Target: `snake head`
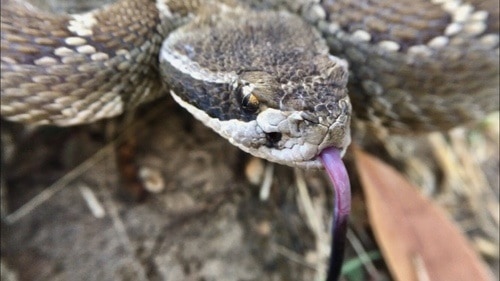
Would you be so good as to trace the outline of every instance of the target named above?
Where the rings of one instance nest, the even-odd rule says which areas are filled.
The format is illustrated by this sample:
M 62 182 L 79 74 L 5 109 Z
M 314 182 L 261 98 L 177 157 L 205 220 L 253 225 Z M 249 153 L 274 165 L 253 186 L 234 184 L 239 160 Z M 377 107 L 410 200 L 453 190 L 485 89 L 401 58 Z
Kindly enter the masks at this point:
M 163 44 L 160 54 L 160 66 L 163 79 L 175 100 L 205 124 L 243 150 L 256 156 L 286 165 L 304 167 L 321 167 L 319 153 L 330 146 L 344 152 L 350 141 L 350 118 L 352 109 L 347 92 L 348 62 L 328 54 L 328 48 L 319 34 L 299 18 L 286 12 L 245 12 L 244 17 L 238 9 L 229 9 L 217 15 L 198 19 L 170 34 Z

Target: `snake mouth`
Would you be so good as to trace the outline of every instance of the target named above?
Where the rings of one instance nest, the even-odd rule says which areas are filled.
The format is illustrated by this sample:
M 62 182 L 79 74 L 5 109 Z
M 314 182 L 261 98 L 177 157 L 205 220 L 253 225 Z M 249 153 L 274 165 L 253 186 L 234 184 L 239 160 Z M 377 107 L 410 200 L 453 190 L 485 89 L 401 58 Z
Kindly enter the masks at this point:
M 347 147 L 340 148 L 335 146 L 331 146 L 323 149 L 319 151 L 317 155 L 312 158 L 308 160 L 298 161 L 293 162 L 293 166 L 301 168 L 308 168 L 325 169 L 330 175 L 335 167 L 343 166 L 341 159 L 344 155 L 346 151 Z M 334 161 L 328 165 L 325 164 L 325 159 L 326 155 L 332 154 L 333 153 L 338 154 L 338 160 Z
M 305 168 L 322 168 L 323 166 L 320 157 L 322 151 L 333 146 L 342 156 L 350 142 L 350 120 L 347 107 L 338 114 L 336 115 L 323 115 L 316 113 L 309 113 L 306 111 L 285 111 L 269 108 L 259 114 L 256 119 L 256 125 L 257 131 L 264 133 L 267 140 L 264 146 L 248 147 L 240 147 L 245 151 L 259 157 L 265 158 L 269 161 L 296 167 Z M 315 117 L 312 123 L 310 118 L 303 118 L 311 116 Z M 342 100 L 338 103 L 343 104 Z M 239 146 L 237 142 L 235 145 Z
M 255 120 L 245 121 L 236 119 L 222 120 L 209 116 L 206 112 L 185 101 L 172 90 L 171 94 L 175 101 L 208 127 L 212 129 L 231 143 L 246 152 L 269 161 L 289 166 L 303 168 L 314 168 L 319 169 L 323 167 L 322 163 L 319 157 L 321 151 L 329 147 L 336 147 L 342 156 L 350 142 L 349 116 L 346 112 L 331 120 L 324 119 L 322 124 L 306 124 L 305 120 L 301 120 L 301 112 L 285 112 L 280 110 L 269 108 L 259 114 Z

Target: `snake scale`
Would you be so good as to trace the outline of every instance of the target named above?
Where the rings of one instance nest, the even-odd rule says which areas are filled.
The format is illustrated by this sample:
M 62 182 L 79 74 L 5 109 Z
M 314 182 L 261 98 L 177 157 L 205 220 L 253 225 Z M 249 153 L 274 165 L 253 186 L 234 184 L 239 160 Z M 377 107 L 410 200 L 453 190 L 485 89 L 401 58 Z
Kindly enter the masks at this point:
M 499 109 L 499 9 L 497 0 L 336 0 L 277 0 L 233 1 L 121 0 L 94 10 L 74 14 L 57 13 L 38 9 L 23 0 L 1 0 L 1 117 L 7 120 L 36 125 L 50 124 L 64 126 L 91 122 L 121 114 L 125 110 L 170 93 L 177 102 L 200 120 L 246 152 L 278 163 L 303 167 L 320 167 L 323 163 L 331 173 L 330 155 L 336 163 L 350 142 L 351 118 L 380 125 L 395 133 L 410 133 L 443 130 L 481 119 L 488 113 Z M 329 277 L 334 280 L 339 273 L 337 267 Z M 336 185 L 345 185 L 344 180 L 332 179 Z M 349 210 L 341 210 L 341 216 L 346 216 Z
M 16 0 L 2 0 L 1 21 L 1 116 L 6 119 L 29 124 L 52 124 L 64 126 L 90 122 L 120 114 L 125 110 L 169 92 L 202 121 L 245 151 L 276 162 L 303 167 L 321 166 L 317 156 L 322 149 L 333 145 L 344 151 L 349 142 L 351 113 L 358 119 L 380 124 L 396 133 L 441 130 L 483 118 L 486 114 L 499 108 L 498 87 L 499 25 L 498 2 L 493 0 L 465 2 L 457 0 L 357 1 L 348 0 L 323 2 L 298 0 L 279 1 L 275 0 L 216 3 L 209 1 L 168 1 L 124 0 L 92 11 L 76 14 L 56 14 L 39 10 L 27 3 Z

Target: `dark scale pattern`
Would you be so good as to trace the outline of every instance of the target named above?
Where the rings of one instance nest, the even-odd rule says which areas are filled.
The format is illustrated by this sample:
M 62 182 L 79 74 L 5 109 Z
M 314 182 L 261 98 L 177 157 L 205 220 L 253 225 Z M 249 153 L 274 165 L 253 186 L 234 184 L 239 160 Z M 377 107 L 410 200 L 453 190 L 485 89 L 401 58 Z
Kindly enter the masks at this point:
M 211 17 L 195 24 L 199 27 L 196 36 L 185 37 L 176 47 L 178 51 L 185 54 L 202 67 L 214 71 L 236 71 L 240 69 L 271 70 L 282 72 L 288 72 L 299 67 L 294 66 L 298 59 L 308 59 L 317 54 L 324 54 L 328 51 L 324 46 L 319 49 L 317 45 L 322 43 L 322 39 L 303 22 L 285 12 L 280 14 L 265 12 L 260 14 L 243 15 L 238 13 L 223 14 L 219 17 Z M 314 69 L 306 67 L 304 71 L 314 72 Z M 262 54 L 274 54 L 268 56 Z
M 445 28 L 451 21 L 450 15 L 444 13 L 439 6 L 433 4 L 429 1 L 399 0 L 400 1 L 386 0 L 358 0 L 354 1 L 350 0 L 330 0 L 323 3 L 324 7 L 331 16 L 329 20 L 337 22 L 345 32 L 353 33 L 357 30 L 363 30 L 368 32 L 372 37 L 371 43 L 376 43 L 385 40 L 393 41 L 399 43 L 402 51 L 406 50 L 409 46 L 420 44 L 425 44 L 431 39 L 444 33 Z
M 188 75 L 178 71 L 170 64 L 166 62 L 160 64 L 162 74 L 163 73 L 169 73 L 169 75 L 164 75 L 163 78 L 165 83 L 178 95 L 182 96 L 184 100 L 186 100 L 196 107 L 204 110 L 209 116 L 223 120 L 229 120 L 235 117 L 235 114 L 241 121 L 246 121 L 254 119 L 253 115 L 241 110 L 239 104 L 232 94 L 228 84 L 222 84 L 210 83 L 193 79 Z M 235 107 L 238 109 L 236 113 Z
M 2 56 L 7 56 L 13 59 L 20 64 L 34 64 L 34 60 L 46 56 L 53 56 L 53 52 L 54 46 L 61 46 L 65 45 L 64 38 L 68 37 L 73 35 L 66 29 L 62 29 L 57 32 L 58 36 L 54 37 L 54 31 L 50 29 L 42 30 L 37 29 L 41 26 L 65 26 L 70 17 L 64 15 L 57 17 L 42 12 L 36 13 L 29 13 L 24 10 L 19 9 L 14 3 L 7 4 L 2 1 L 3 6 L 1 10 L 1 37 L 2 43 L 1 48 Z M 13 21 L 17 18 L 24 18 L 27 20 L 23 22 Z M 40 38 L 45 38 L 44 43 L 36 42 Z M 26 36 L 26 31 L 31 36 Z
M 431 131 L 451 127 L 481 118 L 484 114 L 498 109 L 498 56 L 492 51 L 479 49 L 469 52 L 463 52 L 457 48 L 455 50 L 460 59 L 451 59 L 449 55 L 453 49 L 449 48 L 444 52 L 435 52 L 429 57 L 421 56 L 409 64 L 402 54 L 388 56 L 380 53 L 366 45 L 358 44 L 354 42 L 344 42 L 345 50 L 351 50 L 358 49 L 367 54 L 368 59 L 363 61 L 351 61 L 350 68 L 352 72 L 349 83 L 349 93 L 357 116 L 367 120 L 379 119 L 384 126 L 397 133 L 413 133 L 417 131 Z M 337 54 L 343 56 L 344 51 L 338 50 Z M 400 77 L 412 77 L 401 81 Z M 445 60 L 446 64 L 437 63 Z
M 71 17 L 67 15 L 56 15 L 39 10 L 34 10 L 29 13 L 17 6 L 21 5 L 13 1 L 2 1 L 3 6 L 1 12 L 2 28 L 1 32 L 2 44 L 2 56 L 14 58 L 18 63 L 31 64 L 37 59 L 47 56 L 57 58 L 54 54 L 54 49 L 59 47 L 76 48 L 66 43 L 65 39 L 69 37 L 77 37 L 78 35 L 72 32 L 68 28 Z M 95 18 L 99 23 L 92 28 L 93 35 L 80 37 L 85 40 L 87 45 L 91 45 L 99 52 L 105 53 L 114 56 L 117 49 L 132 50 L 150 40 L 150 33 L 155 31 L 156 27 L 159 23 L 158 13 L 154 5 L 145 5 L 132 1 L 124 1 L 119 5 L 113 5 L 95 14 Z M 14 19 L 25 17 L 26 21 L 21 22 Z M 90 56 L 86 56 L 84 61 L 91 61 Z M 51 28 L 39 28 L 44 26 Z
M 390 3 L 386 1 L 350 1 L 340 0 L 323 3 L 329 12 L 328 21 L 340 25 L 341 29 L 330 34 L 326 28 L 324 34 L 333 54 L 349 61 L 349 93 L 357 117 L 370 122 L 377 121 L 392 132 L 401 133 L 410 133 L 448 129 L 458 125 L 483 118 L 487 113 L 497 110 L 499 102 L 498 89 L 499 81 L 498 38 L 484 44 L 481 40 L 485 35 L 498 36 L 498 12 L 488 10 L 487 22 L 493 23 L 483 30 L 471 34 L 465 28 L 450 36 L 445 36 L 444 30 L 451 17 L 440 6 L 426 1 L 402 1 Z M 390 31 L 401 25 L 409 29 L 419 27 L 422 19 L 426 19 L 425 25 L 418 28 L 419 40 L 405 40 L 415 32 L 409 30 L 400 37 Z M 400 51 L 389 51 L 375 44 L 379 40 L 392 40 L 401 45 Z M 371 40 L 367 43 L 352 35 L 355 30 L 362 30 L 371 34 Z M 446 41 L 442 46 L 434 47 L 425 43 L 436 36 L 446 37 Z M 377 20 L 385 24 L 379 29 L 369 22 L 370 15 L 376 15 Z M 482 1 L 481 8 L 491 8 L 497 1 Z M 410 49 L 412 44 L 419 45 L 420 52 Z M 363 6 L 360 11 L 356 6 Z M 497 30 L 492 34 L 487 33 Z
M 1 102 L 11 108 L 2 107 L 2 116 L 8 118 L 12 116 L 15 121 L 44 122 L 61 124 L 89 122 L 121 113 L 120 107 L 126 108 L 154 98 L 162 93 L 158 69 L 158 54 L 161 41 L 165 34 L 160 34 L 157 28 L 160 24 L 159 14 L 153 1 L 142 2 L 127 0 L 107 7 L 93 14 L 93 18 L 97 23 L 87 30 L 88 34 L 80 35 L 71 28 L 72 17 L 64 14 L 55 14 L 35 9 L 26 10 L 20 7 L 21 3 L 10 1 L 2 1 L 1 17 L 2 87 Z M 37 111 L 30 112 L 31 116 L 17 117 L 27 113 L 22 103 L 36 105 Z M 115 104 L 117 96 L 123 105 Z M 71 107 L 72 113 L 62 111 Z M 22 17 L 27 21 L 15 20 Z M 85 19 L 86 23 L 91 23 L 90 19 Z
M 490 12 L 487 19 L 487 28 L 485 32 L 487 33 L 491 33 L 498 34 L 500 31 L 500 3 L 499 1 L 481 0 L 471 0 L 470 3 L 475 6 L 477 10 L 481 10 L 488 11 Z
M 177 48 L 202 67 L 219 74 L 234 70 L 242 76 L 254 72 L 267 82 L 257 90 L 264 93 L 258 97 L 264 105 L 275 107 L 282 100 L 284 109 L 310 109 L 312 104 L 336 103 L 339 97 L 345 96 L 343 71 L 327 71 L 334 66 L 325 64 L 327 51 L 322 38 L 302 21 L 291 15 L 263 12 L 259 14 L 237 8 L 229 13 L 232 3 L 222 9 L 214 3 L 194 1 L 167 1 L 173 16 L 169 12 L 160 16 L 154 0 L 123 0 L 94 12 L 96 23 L 92 28 L 92 35 L 78 35 L 70 31 L 71 17 L 40 12 L 20 5 L 22 1 L 2 0 L 1 19 L 1 113 L 3 118 L 19 122 L 67 125 L 88 122 L 120 114 L 122 110 L 163 94 L 157 71 L 158 50 L 161 42 L 170 31 L 189 21 L 189 25 L 175 33 L 185 33 Z M 332 54 L 350 61 L 350 94 L 358 116 L 407 131 L 444 129 L 481 118 L 489 111 L 498 109 L 498 33 L 499 27 L 498 0 L 470 0 L 475 19 L 466 19 L 461 30 L 457 31 L 456 21 L 450 25 L 453 11 L 444 12 L 440 4 L 434 4 L 427 0 L 325 0 L 321 4 L 327 16 L 316 21 L 327 39 Z M 231 108 L 233 114 L 249 119 L 248 113 L 236 113 L 239 105 L 232 90 L 223 96 L 224 105 L 217 107 L 217 98 L 210 96 L 202 103 L 214 117 L 224 108 Z M 253 1 L 270 4 L 267 8 L 299 8 L 301 1 Z M 190 88 L 199 88 L 208 93 L 215 93 L 189 79 L 183 82 Z M 361 30 L 372 39 L 366 43 L 351 33 Z M 57 55 L 62 47 L 75 51 L 74 55 Z M 447 28 L 459 34 L 442 36 Z M 337 24 L 341 29 L 324 30 L 323 26 L 331 27 Z M 99 53 L 100 59 L 93 58 L 89 49 Z M 172 81 L 173 86 L 182 88 L 179 81 Z M 79 44 L 67 37 L 79 37 Z M 388 44 L 378 45 L 380 41 L 394 41 Z M 335 116 L 335 109 L 327 114 Z
M 341 111 L 338 107 L 338 101 L 346 96 L 346 88 L 347 73 L 338 67 L 330 71 L 335 65 L 326 55 L 328 51 L 324 42 L 315 31 L 298 18 L 287 13 L 251 12 L 246 11 L 244 16 L 237 12 L 229 14 L 223 13 L 217 17 L 212 17 L 182 28 L 171 35 L 176 38 L 173 49 L 197 63 L 203 69 L 216 73 L 237 73 L 242 77 L 249 72 L 262 72 L 263 77 L 256 75 L 255 81 L 269 77 L 264 87 L 276 86 L 262 103 L 273 108 L 280 104 L 282 110 L 301 110 L 313 112 L 317 104 L 332 103 L 332 111 L 316 112 L 317 117 L 323 115 L 331 119 L 336 117 Z M 204 110 L 211 116 L 222 120 L 237 119 L 248 121 L 254 119 L 259 112 L 252 113 L 242 110 L 237 94 L 229 85 L 216 85 L 198 81 L 176 70 L 175 66 L 165 63 L 162 67 L 164 81 L 173 87 L 176 93 L 200 109 Z M 221 99 L 219 91 L 225 92 Z M 208 89 L 213 90 L 207 94 Z

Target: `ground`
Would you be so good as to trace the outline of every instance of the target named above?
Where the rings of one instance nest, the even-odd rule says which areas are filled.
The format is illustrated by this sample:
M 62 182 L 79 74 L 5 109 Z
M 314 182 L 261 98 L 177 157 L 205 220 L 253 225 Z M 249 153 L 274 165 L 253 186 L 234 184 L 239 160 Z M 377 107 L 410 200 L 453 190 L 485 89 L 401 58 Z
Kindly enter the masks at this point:
M 158 114 L 139 131 L 137 159 L 140 167 L 158 174 L 156 180 L 164 181 L 164 185 L 158 193 L 150 193 L 142 203 L 124 199 L 117 174 L 112 149 L 75 179 L 25 216 L 12 223 L 2 225 L 2 259 L 17 274 L 20 280 L 290 280 L 311 280 L 316 272 L 311 268 L 316 258 L 311 257 L 310 265 L 303 265 L 287 257 L 286 250 L 300 257 L 314 256 L 315 246 L 313 235 L 308 229 L 297 204 L 293 169 L 286 167 L 276 167 L 272 193 L 267 201 L 260 201 L 258 186 L 250 184 L 245 175 L 245 164 L 250 158 L 193 119 L 180 109 L 165 103 Z M 100 131 L 85 127 L 59 130 L 51 128 L 41 134 L 47 138 L 43 144 L 37 143 L 32 137 L 17 154 L 15 163 L 7 171 L 7 201 L 9 212 L 16 209 L 41 192 L 55 180 L 69 171 L 65 162 L 72 162 L 74 157 L 84 159 L 102 147 Z M 319 193 L 329 193 L 323 173 L 312 171 L 306 176 L 315 181 Z M 95 196 L 104 213 L 93 214 L 82 194 L 89 191 Z M 325 230 L 328 224 L 328 214 L 324 214 Z
M 109 121 L 94 125 L 69 128 L 45 128 L 19 133 L 15 125 L 16 145 L 9 134 L 4 134 L 3 141 L 7 165 L 3 170 L 2 219 L 1 232 L 2 280 L 281 280 L 320 280 L 324 277 L 329 246 L 329 231 L 332 194 L 324 171 L 303 171 L 258 160 L 238 150 L 190 116 L 168 99 L 163 99 L 142 109 L 135 118 L 137 149 L 136 155 L 137 167 L 146 175 L 143 180 L 151 191 L 142 202 L 133 201 L 123 189 L 115 161 L 113 144 L 108 144 L 106 129 L 112 126 Z M 351 245 L 359 239 L 367 250 L 376 249 L 364 212 L 363 198 L 354 180 L 354 211 L 351 221 L 347 259 L 355 260 L 357 256 Z M 485 164 L 491 185 L 498 190 L 498 158 Z M 260 199 L 262 175 L 273 170 L 270 193 L 266 200 Z M 464 206 L 448 208 L 458 222 L 474 218 Z M 382 261 L 379 257 L 374 262 L 381 280 L 390 280 Z M 432 195 L 443 201 L 442 192 L 426 191 Z M 489 261 L 499 263 L 494 252 Z M 461 205 L 457 202 L 444 202 L 449 206 Z M 362 281 L 371 273 L 360 274 Z M 13 124 L 2 124 L 3 130 Z M 498 232 L 498 224 L 492 227 Z

